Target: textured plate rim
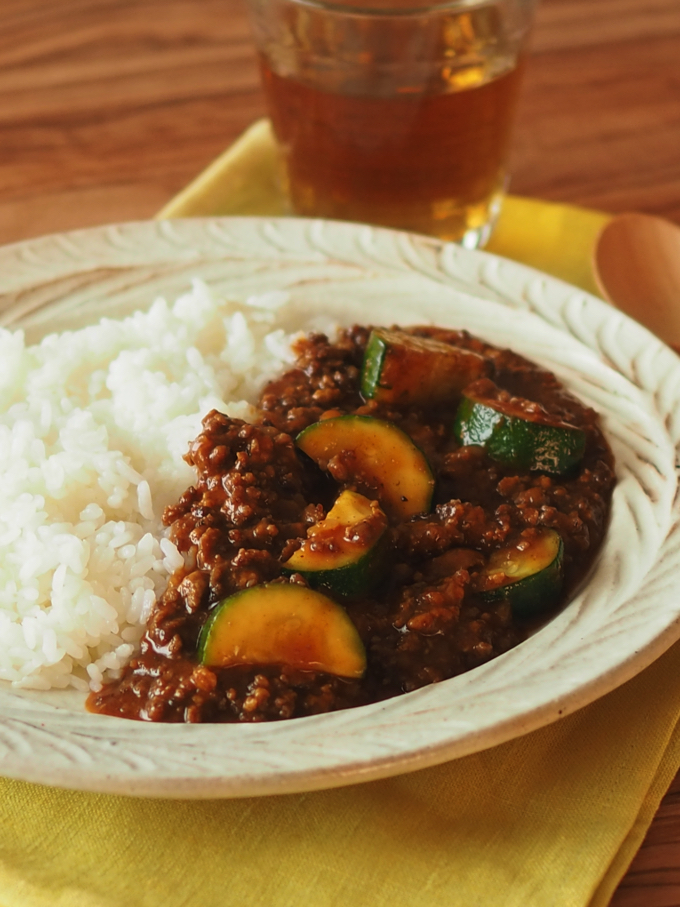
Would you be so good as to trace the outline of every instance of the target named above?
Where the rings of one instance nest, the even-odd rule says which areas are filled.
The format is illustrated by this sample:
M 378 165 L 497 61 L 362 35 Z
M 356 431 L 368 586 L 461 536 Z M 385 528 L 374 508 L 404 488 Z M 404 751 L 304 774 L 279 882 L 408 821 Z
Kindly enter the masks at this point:
M 315 253 L 320 266 L 345 259 L 352 244 L 380 252 L 376 262 L 390 270 L 384 255 L 394 252 L 405 272 L 440 281 L 457 292 L 479 294 L 492 306 L 496 302 L 530 310 L 589 345 L 593 343 L 588 317 L 597 320 L 605 336 L 597 341 L 604 358 L 637 381 L 639 387 L 664 398 L 666 429 L 676 447 L 680 433 L 671 413 L 679 397 L 668 385 L 679 385 L 680 365 L 675 355 L 644 329 L 594 297 L 532 269 L 486 253 L 472 252 L 427 238 L 355 225 L 293 219 L 257 218 L 209 218 L 186 221 L 121 224 L 34 239 L 0 248 L 5 300 L 20 308 L 35 281 L 49 289 L 72 286 L 74 275 L 93 273 L 111 265 L 95 252 L 103 243 L 128 260 L 131 273 L 151 263 L 133 249 L 132 238 L 155 237 L 175 252 L 191 240 L 196 246 L 228 240 L 237 246 L 249 229 L 274 249 L 273 261 L 291 254 L 285 237 L 292 236 Z M 0 772 L 10 777 L 88 790 L 156 796 L 196 797 L 245 796 L 333 787 L 419 769 L 492 746 L 542 726 L 585 705 L 629 679 L 662 654 L 680 636 L 680 610 L 666 609 L 658 626 L 644 642 L 602 672 L 493 725 L 447 735 L 435 742 L 386 748 L 383 755 L 349 755 L 330 764 L 273 766 L 270 771 L 209 772 L 203 776 L 176 768 L 166 774 L 140 755 L 136 768 L 118 772 L 87 757 L 86 733 L 77 732 L 60 740 L 62 760 L 45 761 L 45 750 L 35 744 L 35 734 L 60 737 L 62 717 L 46 716 L 36 704 L 33 723 L 7 714 L 0 700 Z M 420 692 L 387 703 L 293 722 L 314 737 L 341 736 L 358 712 L 376 717 L 400 710 L 398 703 L 429 699 Z M 666 542 L 660 547 L 650 577 L 656 582 L 680 561 L 677 501 L 673 501 Z M 121 721 L 86 715 L 98 725 L 96 737 L 100 749 L 126 743 L 115 730 Z M 205 733 L 233 744 L 233 728 L 211 727 L 197 733 L 189 763 L 206 759 Z M 561 325 L 544 303 L 551 295 L 564 300 Z M 255 745 L 263 730 L 237 727 Z M 636 354 L 606 346 L 623 339 Z M 156 741 L 172 747 L 165 727 L 155 735 Z M 186 267 L 200 266 L 201 254 L 179 262 Z M 192 726 L 175 729 L 182 746 Z M 276 743 L 277 733 L 263 732 Z M 16 740 L 30 741 L 23 748 Z M 46 746 L 58 746 L 53 738 Z

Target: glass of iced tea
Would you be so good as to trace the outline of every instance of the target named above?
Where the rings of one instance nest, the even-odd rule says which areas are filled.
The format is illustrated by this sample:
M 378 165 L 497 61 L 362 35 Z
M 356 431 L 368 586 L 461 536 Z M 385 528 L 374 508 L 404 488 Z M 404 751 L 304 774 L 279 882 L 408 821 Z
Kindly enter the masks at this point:
M 486 242 L 499 209 L 508 178 L 507 167 L 511 130 L 535 0 L 450 0 L 438 3 L 406 0 L 248 0 L 268 107 L 280 150 L 284 187 L 293 212 L 301 215 L 365 222 L 431 234 L 476 248 Z

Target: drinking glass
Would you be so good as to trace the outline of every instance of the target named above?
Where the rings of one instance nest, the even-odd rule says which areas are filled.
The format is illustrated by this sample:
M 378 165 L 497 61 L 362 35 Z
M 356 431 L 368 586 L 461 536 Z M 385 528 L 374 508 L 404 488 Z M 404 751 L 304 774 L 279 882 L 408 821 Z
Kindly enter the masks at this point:
M 248 0 L 267 104 L 279 147 L 283 185 L 294 214 L 364 222 L 435 235 L 474 248 L 486 243 L 508 181 L 508 157 L 512 126 L 535 0 L 451 0 L 439 3 L 405 0 Z

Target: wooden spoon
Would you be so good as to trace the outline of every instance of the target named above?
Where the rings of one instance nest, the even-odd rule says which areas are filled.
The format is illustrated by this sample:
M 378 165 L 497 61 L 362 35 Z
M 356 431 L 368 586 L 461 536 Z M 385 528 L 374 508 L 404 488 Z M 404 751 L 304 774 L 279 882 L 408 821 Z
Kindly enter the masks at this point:
M 661 218 L 637 213 L 627 213 L 615 217 L 605 225 L 597 240 L 594 255 L 594 269 L 597 283 L 604 297 L 620 309 L 644 325 L 680 354 L 680 227 Z

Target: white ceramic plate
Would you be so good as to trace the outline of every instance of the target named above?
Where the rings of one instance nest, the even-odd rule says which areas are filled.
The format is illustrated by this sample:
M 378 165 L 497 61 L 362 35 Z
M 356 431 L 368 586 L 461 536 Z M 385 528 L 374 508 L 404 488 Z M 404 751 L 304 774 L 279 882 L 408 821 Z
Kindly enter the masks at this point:
M 88 790 L 169 797 L 236 797 L 338 786 L 420 768 L 491 746 L 546 724 L 594 700 L 640 671 L 680 636 L 677 578 L 680 574 L 676 458 L 680 429 L 680 360 L 647 331 L 597 299 L 531 269 L 485 254 L 424 238 L 348 224 L 252 218 L 137 223 L 41 238 L 0 249 L 0 324 L 23 326 L 32 342 L 45 333 L 148 305 L 159 293 L 174 299 L 196 274 L 235 300 L 276 287 L 290 290 L 289 325 L 322 309 L 344 323 L 431 323 L 468 329 L 496 344 L 508 346 L 551 368 L 578 396 L 599 410 L 617 459 L 618 479 L 608 537 L 587 585 L 559 616 L 521 646 L 463 676 L 378 704 L 331 714 L 266 725 L 182 726 L 145 724 L 85 713 L 82 696 L 57 692 L 31 693 L 0 685 L 0 773 L 11 777 Z

